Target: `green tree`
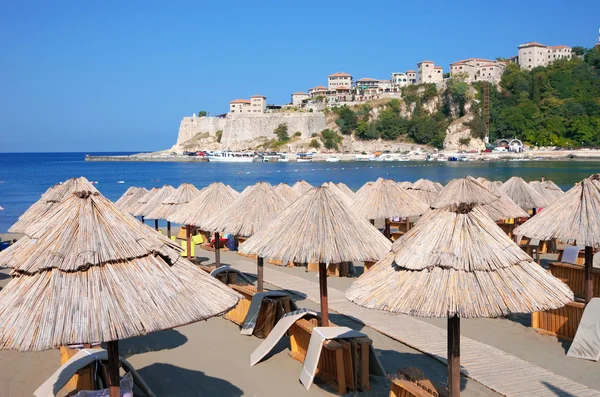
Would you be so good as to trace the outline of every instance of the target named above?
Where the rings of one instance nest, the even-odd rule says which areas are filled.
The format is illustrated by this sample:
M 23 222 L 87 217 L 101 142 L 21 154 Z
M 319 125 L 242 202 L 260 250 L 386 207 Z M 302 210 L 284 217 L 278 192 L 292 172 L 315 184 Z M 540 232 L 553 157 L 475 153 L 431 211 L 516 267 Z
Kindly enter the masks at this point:
M 309 144 L 309 147 L 316 149 L 319 149 L 321 147 L 321 143 L 317 140 L 316 139 L 312 139 Z
M 208 115 L 208 113 L 206 111 L 202 110 L 198 112 L 198 117 L 204 117 Z
M 462 148 L 466 146 L 470 146 L 469 145 L 471 141 L 471 138 L 467 137 L 462 137 L 464 138 L 460 138 L 458 144 L 459 142 L 460 147 Z
M 334 108 L 335 112 L 338 116 L 336 123 L 343 135 L 347 135 L 352 133 L 356 128 L 358 120 L 356 114 L 349 107 L 345 106 Z
M 220 143 L 221 143 L 222 136 L 223 132 L 222 130 L 218 130 L 217 132 L 216 130 L 216 134 L 217 142 Z
M 278 125 L 278 126 L 274 131 L 279 141 L 284 142 L 289 140 L 288 131 L 288 127 L 286 123 L 282 123 Z

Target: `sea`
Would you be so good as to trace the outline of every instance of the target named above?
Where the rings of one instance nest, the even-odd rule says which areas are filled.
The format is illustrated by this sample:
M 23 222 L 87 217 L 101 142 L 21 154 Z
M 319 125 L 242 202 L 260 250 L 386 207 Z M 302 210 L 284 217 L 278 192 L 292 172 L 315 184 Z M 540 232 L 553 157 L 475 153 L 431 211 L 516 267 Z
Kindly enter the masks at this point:
M 490 180 L 506 180 L 513 176 L 519 176 L 527 180 L 540 180 L 542 176 L 553 181 L 567 191 L 573 184 L 590 175 L 600 171 L 600 161 L 539 161 L 517 162 L 503 161 L 481 162 L 404 162 L 273 163 L 147 162 L 85 162 L 85 153 L 0 153 L 0 206 L 4 208 L 0 213 L 0 233 L 4 233 L 30 205 L 37 201 L 49 187 L 69 178 L 83 176 L 92 181 L 101 193 L 114 202 L 131 186 L 140 186 L 150 188 L 166 184 L 177 186 L 185 182 L 191 183 L 200 188 L 217 181 L 228 184 L 239 191 L 262 180 L 274 185 L 284 182 L 291 185 L 301 179 L 315 185 L 330 181 L 344 183 L 355 191 L 368 181 L 373 181 L 380 177 L 413 182 L 423 177 L 444 184 L 453 179 L 467 176 L 484 177 Z M 90 155 L 127 155 L 132 153 L 86 153 Z

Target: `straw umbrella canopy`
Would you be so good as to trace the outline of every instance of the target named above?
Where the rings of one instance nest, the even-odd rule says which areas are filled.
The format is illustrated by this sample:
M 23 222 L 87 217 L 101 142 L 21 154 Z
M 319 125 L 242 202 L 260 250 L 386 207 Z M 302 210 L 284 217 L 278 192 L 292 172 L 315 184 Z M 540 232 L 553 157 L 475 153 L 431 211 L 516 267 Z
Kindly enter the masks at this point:
M 408 189 L 419 199 L 428 205 L 431 205 L 438 194 L 440 190 L 438 186 L 431 181 L 426 179 L 419 179 Z
M 400 187 L 404 189 L 409 189 L 411 188 L 413 184 L 409 181 L 404 181 L 400 182 L 397 182 Z
M 275 192 L 284 198 L 290 204 L 300 197 L 301 194 L 299 193 L 287 184 L 285 183 L 281 183 L 275 187 Z
M 509 198 L 504 194 L 493 191 L 473 178 L 469 176 L 468 177 L 451 181 L 446 186 L 439 194 L 432 204 L 432 208 L 440 208 L 452 205 L 457 205 L 461 203 L 476 203 L 480 206 L 482 211 L 488 215 L 492 220 L 497 221 L 510 218 L 523 217 L 528 217 L 528 214 Z
M 162 201 L 162 203 L 149 212 L 147 216 L 154 219 L 157 226 L 157 219 L 167 219 L 169 215 L 171 215 L 184 205 L 188 203 L 201 192 L 193 185 L 188 183 L 184 183 L 174 190 L 172 194 Z M 167 234 L 170 239 L 171 236 L 171 223 L 167 220 Z
M 421 215 L 429 209 L 428 205 L 421 201 L 406 190 L 402 189 L 395 181 L 379 178 L 376 182 L 371 185 L 369 189 L 362 190 L 362 192 L 356 195 L 352 209 L 360 216 L 368 220 L 385 219 L 385 236 L 390 238 L 390 231 L 389 218 L 395 216 L 406 218 Z
M 7 230 L 12 233 L 25 233 L 25 230 L 33 223 L 75 191 L 81 190 L 85 190 L 94 192 L 98 192 L 96 188 L 83 176 L 78 178 L 71 178 L 62 183 L 49 188 L 41 197 L 40 200 L 35 203 L 18 218 L 17 222 Z
M 131 186 L 114 204 L 123 211 L 128 212 L 127 210 L 130 205 L 135 203 L 147 193 L 147 189 L 140 187 L 135 187 Z
M 364 191 L 369 189 L 375 182 L 373 181 L 368 181 L 355 192 L 355 197 L 361 194 L 363 194 Z
M 558 186 L 551 181 L 530 181 L 529 184 L 532 188 L 542 196 L 550 203 L 552 203 L 563 195 L 564 193 Z
M 356 193 L 352 190 L 345 184 L 341 182 L 336 185 L 340 190 L 346 194 L 352 199 L 354 198 L 355 194 Z
M 308 191 L 313 188 L 313 186 L 307 182 L 303 180 L 301 180 L 297 182 L 292 186 L 292 189 L 299 193 L 301 195 L 302 195 Z
M 566 285 L 539 266 L 513 242 L 503 232 L 475 203 L 462 203 L 434 210 L 422 218 L 413 229 L 403 236 L 387 255 L 353 283 L 346 293 L 346 298 L 359 305 L 369 308 L 424 317 L 448 317 L 448 352 L 450 396 L 458 396 L 460 391 L 460 373 L 459 352 L 460 318 L 491 317 L 505 316 L 514 313 L 526 313 L 562 307 L 573 299 L 573 294 Z
M 167 329 L 217 316 L 227 311 L 237 303 L 238 295 L 218 281 L 179 256 L 178 248 L 172 243 L 118 208 L 97 192 L 80 191 L 73 194 L 54 208 L 42 219 L 26 230 L 28 235 L 0 254 L 1 266 L 12 268 L 12 279 L 0 293 L 0 348 L 24 351 L 39 351 L 77 343 L 108 342 L 108 351 L 110 396 L 119 395 L 118 340 Z
M 511 198 L 515 203 L 525 210 L 534 209 L 541 207 L 546 207 L 549 203 L 547 199 L 543 197 L 521 178 L 515 176 L 506 181 L 501 187 L 501 191 Z
M 335 183 L 331 182 L 327 182 L 322 185 L 322 186 L 326 186 L 332 189 L 330 190 L 341 197 L 340 198 L 346 202 L 346 204 L 352 207 L 354 201 L 354 197 L 350 197 L 339 188 Z
M 247 237 L 253 235 L 264 228 L 282 211 L 290 205 L 281 195 L 276 193 L 274 189 L 270 184 L 264 182 L 260 182 L 243 191 L 238 198 L 226 207 L 209 218 L 200 222 L 199 226 L 204 230 L 222 233 L 229 233 L 235 236 Z M 262 293 L 263 287 L 263 256 L 257 257 L 257 272 L 258 276 L 257 285 L 257 290 Z
M 199 226 L 201 223 L 212 215 L 218 212 L 233 202 L 239 195 L 235 190 L 220 182 L 216 182 L 201 190 L 199 195 L 186 204 L 179 206 L 180 208 L 172 214 L 167 217 L 168 221 L 183 225 L 187 225 L 187 246 L 188 260 L 191 256 L 191 237 L 189 231 L 190 226 Z M 216 236 L 216 256 L 215 261 L 218 267 L 220 265 L 219 236 Z
M 354 261 L 372 261 L 380 259 L 390 248 L 391 244 L 379 231 L 364 218 L 357 215 L 345 201 L 328 186 L 321 186 L 313 189 L 297 200 L 280 214 L 273 222 L 240 245 L 240 252 L 281 260 L 285 263 L 290 261 L 302 263 L 319 263 L 319 278 L 321 295 L 322 326 L 328 326 L 327 293 L 327 264 Z
M 155 191 L 152 195 L 148 195 L 148 197 L 143 198 L 148 201 L 136 209 L 134 215 L 138 215 L 144 217 L 152 219 L 150 215 L 157 207 L 161 206 L 163 201 L 170 197 L 175 191 L 175 188 L 169 185 L 165 185 L 162 187 Z M 158 218 L 154 218 L 155 220 L 155 230 L 159 231 L 158 230 Z
M 149 190 L 143 195 L 141 195 L 139 199 L 135 202 L 130 203 L 125 210 L 129 213 L 134 216 L 140 216 L 143 222 L 143 215 L 139 212 L 145 207 L 149 200 L 161 190 L 161 188 L 155 187 Z
M 593 249 L 600 247 L 600 185 L 598 181 L 598 176 L 593 176 L 580 182 L 568 191 L 564 195 L 527 222 L 515 229 L 515 234 L 541 240 L 557 239 L 568 244 L 585 246 L 585 298 L 587 303 L 593 296 L 593 280 L 592 276 Z

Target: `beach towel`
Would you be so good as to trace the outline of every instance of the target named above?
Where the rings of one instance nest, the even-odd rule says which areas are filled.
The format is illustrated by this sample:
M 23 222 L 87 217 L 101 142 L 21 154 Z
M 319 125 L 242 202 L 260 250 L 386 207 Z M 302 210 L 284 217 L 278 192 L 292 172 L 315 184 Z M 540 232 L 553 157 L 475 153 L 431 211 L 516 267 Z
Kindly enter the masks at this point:
M 279 297 L 288 296 L 289 294 L 284 292 L 278 291 L 267 291 L 254 294 L 252 298 L 250 306 L 247 314 L 243 324 L 242 325 L 241 334 L 249 336 L 253 334 L 254 329 L 262 303 L 263 298 L 268 297 Z M 295 304 L 292 310 L 296 309 Z M 293 304 L 293 300 L 291 303 Z
M 367 337 L 364 333 L 352 329 L 347 327 L 315 327 L 312 334 L 303 367 L 300 376 L 300 381 L 305 387 L 308 390 L 313 382 L 316 372 L 318 363 L 325 340 L 352 338 Z M 375 354 L 372 345 L 369 350 L 369 374 L 379 376 L 385 376 L 386 374 L 381 363 Z
M 561 262 L 566 263 L 577 264 L 577 260 L 579 253 L 579 251 L 585 249 L 585 247 L 575 246 L 569 246 L 564 249 L 561 260 Z
M 600 298 L 594 298 L 586 305 L 574 339 L 566 356 L 595 361 L 600 360 Z
M 600 252 L 595 254 L 594 253 L 593 260 L 593 268 L 597 268 L 600 269 Z
M 253 366 L 262 360 L 277 344 L 293 324 L 299 319 L 307 317 L 309 318 L 318 316 L 317 313 L 306 308 L 302 308 L 285 314 L 276 324 L 269 334 L 250 356 L 250 365 Z
M 244 273 L 237 269 L 233 268 L 228 265 L 224 265 L 211 271 L 210 274 L 211 276 L 215 277 L 219 274 L 224 272 L 229 273 L 235 273 L 244 281 L 250 284 L 254 284 L 253 283 Z

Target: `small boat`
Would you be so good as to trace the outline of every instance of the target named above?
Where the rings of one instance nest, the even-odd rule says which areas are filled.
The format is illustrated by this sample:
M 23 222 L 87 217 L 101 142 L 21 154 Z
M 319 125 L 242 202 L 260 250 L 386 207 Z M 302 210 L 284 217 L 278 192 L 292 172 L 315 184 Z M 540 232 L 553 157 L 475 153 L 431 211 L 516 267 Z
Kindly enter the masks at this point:
M 116 184 L 123 184 L 126 182 L 121 180 L 116 182 L 118 183 Z
M 339 162 L 340 160 L 340 158 L 333 156 L 331 157 L 329 157 L 324 161 L 329 162 Z
M 282 154 L 279 156 L 281 156 L 279 160 L 277 161 L 282 162 L 289 162 L 289 157 L 288 159 L 287 155 Z
M 297 162 L 312 162 L 313 158 L 313 154 L 311 153 L 298 153 L 296 159 Z
M 206 156 L 209 162 L 250 162 L 257 161 L 258 156 L 251 152 L 243 152 L 221 151 L 216 151 L 212 152 L 209 152 Z
M 370 161 L 376 157 L 372 154 L 356 154 L 355 156 L 355 160 L 358 161 Z

